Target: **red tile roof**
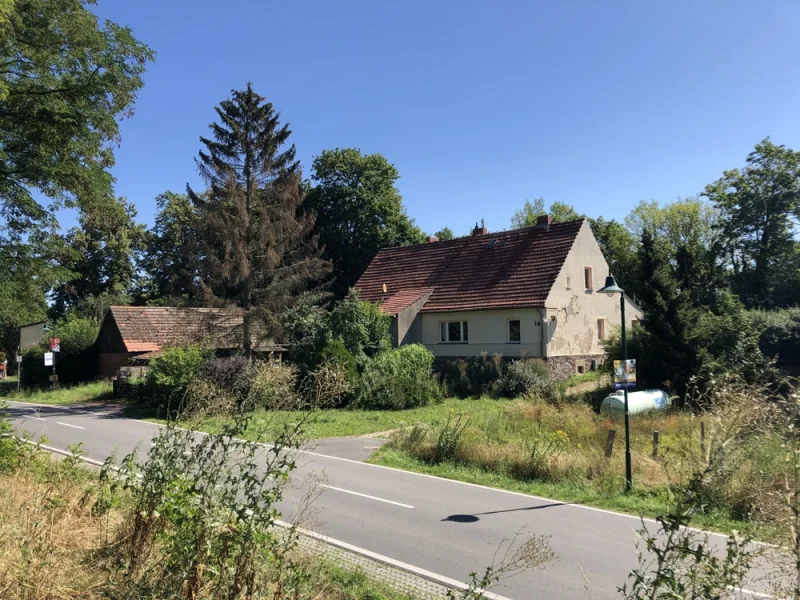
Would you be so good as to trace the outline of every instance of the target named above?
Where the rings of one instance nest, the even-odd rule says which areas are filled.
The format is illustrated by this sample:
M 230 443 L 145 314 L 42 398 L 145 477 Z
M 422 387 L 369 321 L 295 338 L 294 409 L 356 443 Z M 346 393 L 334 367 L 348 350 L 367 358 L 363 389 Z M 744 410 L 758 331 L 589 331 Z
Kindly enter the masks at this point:
M 420 312 L 430 312 L 531 307 L 542 307 L 583 223 L 583 219 L 540 228 L 534 227 L 410 246 L 383 249 L 377 254 L 355 286 L 364 301 L 388 301 L 395 295 L 425 288 L 433 288 L 433 292 Z
M 241 347 L 243 319 L 241 315 L 231 310 L 211 308 L 111 306 L 106 319 L 113 318 L 128 352 L 158 352 L 167 346 L 180 345 L 190 343 L 204 343 L 216 349 L 229 349 Z M 283 349 L 266 340 L 253 339 L 253 347 L 258 350 L 270 351 Z
M 386 297 L 381 299 L 380 304 L 381 311 L 389 315 L 396 315 L 427 295 L 429 295 L 433 292 L 433 288 L 413 288 L 401 290 L 393 294 L 387 294 Z

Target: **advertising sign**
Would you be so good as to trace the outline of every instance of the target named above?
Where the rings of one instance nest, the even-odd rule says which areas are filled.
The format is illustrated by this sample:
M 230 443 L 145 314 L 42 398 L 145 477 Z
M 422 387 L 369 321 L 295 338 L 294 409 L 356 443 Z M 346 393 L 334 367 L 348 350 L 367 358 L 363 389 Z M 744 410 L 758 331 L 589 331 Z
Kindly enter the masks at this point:
M 60 352 L 60 338 L 49 338 L 49 347 L 51 352 Z
M 614 360 L 614 385 L 615 389 L 632 389 L 636 387 L 636 359 L 629 359 L 624 361 Z

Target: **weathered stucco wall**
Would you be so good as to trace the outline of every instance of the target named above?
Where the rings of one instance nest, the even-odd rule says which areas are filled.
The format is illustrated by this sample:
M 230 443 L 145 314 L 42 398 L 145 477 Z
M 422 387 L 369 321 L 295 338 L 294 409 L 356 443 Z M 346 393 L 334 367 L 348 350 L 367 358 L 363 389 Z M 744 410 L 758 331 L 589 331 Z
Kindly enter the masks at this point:
M 459 356 L 479 356 L 483 351 L 490 355 L 500 354 L 505 357 L 518 358 L 524 353 L 529 357 L 540 357 L 541 327 L 541 312 L 537 309 L 506 309 L 501 310 L 431 313 L 420 313 L 405 338 L 407 344 L 413 339 L 426 345 L 436 357 Z M 441 343 L 439 323 L 443 321 L 468 321 L 469 342 L 465 343 Z M 520 319 L 521 341 L 517 343 L 509 343 L 508 338 L 508 322 L 512 319 Z M 411 335 L 418 330 L 422 336 Z
M 605 283 L 605 279 L 608 274 L 608 265 L 591 231 L 588 222 L 584 222 L 546 301 L 548 319 L 555 316 L 555 323 L 550 322 L 551 338 L 546 350 L 547 356 L 586 355 L 602 355 L 604 351 L 598 336 L 598 319 L 604 319 L 606 338 L 620 323 L 620 301 L 618 295 L 611 297 L 597 292 Z M 634 319 L 641 319 L 641 312 L 630 303 L 626 302 L 626 320 L 629 326 Z M 585 287 L 584 271 L 586 267 L 592 268 L 592 291 L 587 291 Z
M 404 344 L 418 343 L 420 334 L 419 327 L 414 325 L 418 321 L 417 317 L 419 312 L 427 301 L 431 294 L 429 292 L 421 298 L 393 317 L 391 328 L 392 342 L 394 347 Z

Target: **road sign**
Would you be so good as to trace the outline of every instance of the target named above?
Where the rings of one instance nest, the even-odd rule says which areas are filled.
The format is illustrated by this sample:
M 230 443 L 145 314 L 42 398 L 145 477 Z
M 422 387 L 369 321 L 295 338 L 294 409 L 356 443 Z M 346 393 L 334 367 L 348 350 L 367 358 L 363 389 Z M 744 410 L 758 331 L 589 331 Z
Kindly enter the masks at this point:
M 18 355 L 20 354 L 16 355 L 16 362 L 18 363 L 22 363 L 22 355 Z
M 53 366 L 54 362 L 54 354 L 51 352 L 48 352 L 44 353 L 44 365 L 47 366 Z
M 51 382 L 56 381 L 57 383 L 58 379 L 58 375 L 50 375 L 49 377 L 49 381 Z
M 51 352 L 60 352 L 60 338 L 49 338 L 49 347 Z

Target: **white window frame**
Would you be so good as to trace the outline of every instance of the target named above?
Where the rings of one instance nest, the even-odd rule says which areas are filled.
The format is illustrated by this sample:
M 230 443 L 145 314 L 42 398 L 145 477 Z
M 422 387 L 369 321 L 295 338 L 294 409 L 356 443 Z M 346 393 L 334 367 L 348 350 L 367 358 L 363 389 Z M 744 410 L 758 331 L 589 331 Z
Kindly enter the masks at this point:
M 517 344 L 521 343 L 522 332 L 521 327 L 521 319 L 517 318 L 508 318 L 507 321 L 507 342 L 513 344 Z M 519 340 L 511 340 L 511 323 L 516 321 L 519 325 Z
M 584 276 L 585 292 L 593 292 L 594 288 L 593 283 L 593 271 L 592 267 L 586 266 L 584 269 Z
M 454 321 L 439 321 L 439 330 L 440 338 L 439 343 L 450 344 L 464 344 L 469 343 L 468 336 L 468 321 L 464 320 Z M 460 339 L 456 340 L 449 340 L 450 327 L 449 326 L 454 323 L 458 323 L 459 325 Z M 467 334 L 465 339 L 465 330 Z

